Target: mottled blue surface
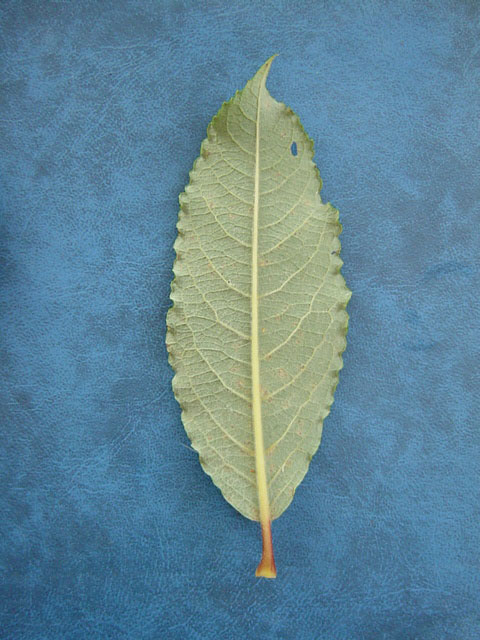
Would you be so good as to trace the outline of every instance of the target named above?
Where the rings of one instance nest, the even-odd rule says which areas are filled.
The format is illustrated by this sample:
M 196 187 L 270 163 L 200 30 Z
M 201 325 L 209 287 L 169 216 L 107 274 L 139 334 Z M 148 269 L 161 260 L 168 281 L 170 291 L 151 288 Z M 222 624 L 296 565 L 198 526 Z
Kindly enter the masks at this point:
M 10 640 L 91 639 L 474 640 L 480 639 L 480 378 L 479 248 L 480 196 L 480 3 L 469 1 L 255 2 L 39 2 L 3 1 L 0 6 L 1 328 L 0 569 L 0 638 Z M 289 510 L 273 525 L 279 578 L 260 582 L 252 575 L 261 550 L 258 526 L 235 513 L 204 474 L 182 428 L 179 409 L 172 395 L 164 339 L 179 195 L 214 112 L 275 52 L 280 53 L 269 78 L 271 94 L 295 108 L 316 145 L 316 157 L 324 182 L 323 196 L 341 210 L 344 274 L 351 289 L 349 344 L 333 410 L 325 424 L 323 443 Z

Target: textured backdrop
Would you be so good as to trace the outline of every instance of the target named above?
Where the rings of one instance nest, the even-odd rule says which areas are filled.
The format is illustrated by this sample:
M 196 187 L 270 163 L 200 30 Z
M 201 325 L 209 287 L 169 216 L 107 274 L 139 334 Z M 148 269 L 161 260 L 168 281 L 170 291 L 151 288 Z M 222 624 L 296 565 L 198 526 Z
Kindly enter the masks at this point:
M 480 636 L 480 406 L 479 222 L 480 218 L 480 5 L 477 1 L 295 2 L 278 0 L 229 2 L 35 2 L 3 0 L 0 7 L 1 329 L 0 568 L 0 638 L 11 640 L 156 639 L 405 640 L 478 640 Z M 273 525 L 279 578 L 260 582 L 252 575 L 260 552 L 259 527 L 233 511 L 203 472 L 183 430 L 172 391 L 164 341 L 178 202 L 210 118 L 271 54 L 278 52 L 268 83 L 272 95 L 295 109 L 316 145 L 316 157 L 324 182 L 323 196 L 341 210 L 344 275 L 351 290 L 349 343 L 333 410 L 325 423 L 323 443 L 289 510 Z

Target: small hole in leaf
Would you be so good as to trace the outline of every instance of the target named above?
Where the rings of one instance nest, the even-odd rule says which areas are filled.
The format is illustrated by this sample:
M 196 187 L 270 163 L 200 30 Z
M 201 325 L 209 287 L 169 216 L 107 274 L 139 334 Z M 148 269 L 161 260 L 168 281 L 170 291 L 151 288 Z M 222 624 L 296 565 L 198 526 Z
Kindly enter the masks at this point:
M 293 142 L 291 145 L 290 149 L 293 156 L 297 156 L 298 153 L 297 146 L 296 142 Z

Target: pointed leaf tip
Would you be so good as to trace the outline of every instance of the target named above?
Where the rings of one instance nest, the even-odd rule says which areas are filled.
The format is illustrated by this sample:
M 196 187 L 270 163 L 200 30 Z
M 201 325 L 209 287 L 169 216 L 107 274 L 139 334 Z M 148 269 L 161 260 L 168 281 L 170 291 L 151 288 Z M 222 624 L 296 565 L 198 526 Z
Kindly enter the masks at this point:
M 273 54 L 262 66 L 260 70 L 263 70 L 265 77 L 268 75 L 269 71 L 274 60 L 278 55 L 279 54 Z
M 261 81 L 262 84 L 265 83 L 274 59 L 278 56 L 278 54 L 274 54 L 259 68 L 250 82 L 252 82 L 256 79 Z
M 271 63 L 272 65 L 274 59 L 280 54 L 276 53 L 275 53 L 266 61 L 265 65 L 267 65 L 271 66 Z

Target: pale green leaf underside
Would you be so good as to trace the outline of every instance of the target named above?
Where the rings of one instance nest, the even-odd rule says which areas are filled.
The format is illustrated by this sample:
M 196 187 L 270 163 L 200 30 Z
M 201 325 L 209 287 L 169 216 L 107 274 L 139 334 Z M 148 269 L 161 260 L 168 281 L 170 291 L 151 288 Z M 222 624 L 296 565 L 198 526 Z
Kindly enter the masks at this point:
M 182 409 L 182 421 L 204 468 L 222 492 L 226 500 L 249 519 L 259 520 L 251 409 L 251 271 L 257 107 L 261 92 L 260 118 L 258 264 L 259 350 L 263 429 L 271 515 L 275 519 L 287 508 L 320 442 L 323 419 L 328 415 L 342 362 L 348 318 L 345 308 L 351 295 L 341 274 L 338 210 L 320 200 L 321 181 L 313 161 L 313 145 L 293 111 L 274 100 L 262 86 L 265 64 L 248 84 L 222 107 L 211 123 L 185 190 L 181 196 L 172 293 L 173 306 L 168 313 L 167 344 L 175 373 L 173 389 Z M 295 141 L 298 155 L 292 155 L 291 144 Z

